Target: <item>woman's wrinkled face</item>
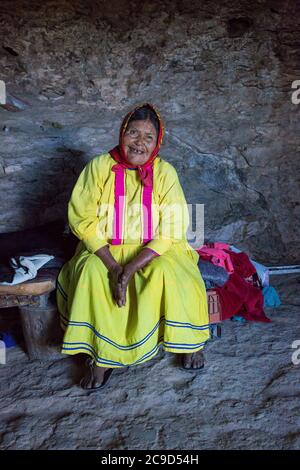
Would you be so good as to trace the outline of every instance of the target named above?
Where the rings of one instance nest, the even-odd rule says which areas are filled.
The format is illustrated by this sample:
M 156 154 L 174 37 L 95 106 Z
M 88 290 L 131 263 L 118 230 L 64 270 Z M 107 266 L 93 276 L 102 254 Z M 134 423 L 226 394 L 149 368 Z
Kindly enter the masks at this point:
M 157 134 L 156 130 L 154 126 L 150 120 L 137 120 L 131 122 L 128 126 L 124 134 L 123 141 L 124 148 L 128 161 L 134 165 L 143 165 L 149 158 L 156 146 L 157 142 Z

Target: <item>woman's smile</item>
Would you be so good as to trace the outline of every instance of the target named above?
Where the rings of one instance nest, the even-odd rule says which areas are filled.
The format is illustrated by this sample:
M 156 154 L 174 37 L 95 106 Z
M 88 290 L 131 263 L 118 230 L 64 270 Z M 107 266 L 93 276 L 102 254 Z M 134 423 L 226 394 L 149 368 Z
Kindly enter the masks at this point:
M 145 151 L 143 150 L 138 149 L 132 146 L 129 146 L 129 152 L 132 153 L 139 155 L 144 155 Z

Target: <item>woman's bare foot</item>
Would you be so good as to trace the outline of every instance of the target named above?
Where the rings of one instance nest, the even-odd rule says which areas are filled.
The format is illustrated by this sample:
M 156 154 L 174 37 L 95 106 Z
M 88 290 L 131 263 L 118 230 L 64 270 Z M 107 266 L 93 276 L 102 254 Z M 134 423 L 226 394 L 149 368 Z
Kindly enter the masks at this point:
M 103 383 L 104 382 L 106 377 L 105 376 L 110 369 L 109 368 L 99 367 L 94 364 L 92 360 L 88 360 L 88 369 L 85 375 L 81 381 L 80 384 L 83 389 L 87 389 L 100 388 Z
M 194 353 L 187 353 L 182 355 L 182 366 L 186 369 L 200 369 L 204 367 L 204 355 L 202 350 L 201 350 Z

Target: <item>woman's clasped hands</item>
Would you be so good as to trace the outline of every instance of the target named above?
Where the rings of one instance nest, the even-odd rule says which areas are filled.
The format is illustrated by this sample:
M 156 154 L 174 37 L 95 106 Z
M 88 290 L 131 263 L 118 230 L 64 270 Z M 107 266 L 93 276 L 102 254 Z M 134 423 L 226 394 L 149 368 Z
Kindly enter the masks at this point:
M 100 258 L 107 268 L 113 297 L 119 307 L 126 306 L 126 294 L 128 285 L 135 273 L 152 261 L 158 254 L 150 249 L 144 249 L 132 260 L 123 266 L 116 261 L 110 252 L 108 245 L 106 245 L 94 253 Z
M 132 277 L 136 271 L 132 265 L 128 264 L 124 266 L 118 265 L 114 266 L 109 272 L 109 275 L 111 282 L 113 297 L 119 307 L 126 306 L 126 294 L 128 285 Z

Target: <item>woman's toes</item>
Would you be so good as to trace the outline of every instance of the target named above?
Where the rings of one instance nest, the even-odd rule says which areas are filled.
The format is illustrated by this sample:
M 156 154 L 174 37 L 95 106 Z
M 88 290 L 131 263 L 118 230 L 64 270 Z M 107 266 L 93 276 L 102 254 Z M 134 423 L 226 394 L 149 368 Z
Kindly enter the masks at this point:
M 202 351 L 200 351 L 196 353 L 186 353 L 183 358 L 183 367 L 187 369 L 198 369 L 204 366 L 204 357 Z
M 185 354 L 184 356 L 183 363 L 183 367 L 186 368 L 191 368 L 192 364 L 192 354 Z
M 107 368 L 99 367 L 96 366 L 94 369 L 94 374 L 93 385 L 91 386 L 95 387 L 101 385 L 103 382 L 106 370 L 108 370 Z
M 202 352 L 198 352 L 194 357 L 193 366 L 191 367 L 195 368 L 199 368 L 203 366 L 204 364 L 204 357 Z
M 85 377 L 81 380 L 80 384 L 83 389 L 87 389 L 91 388 L 91 382 L 90 378 Z
M 94 379 L 91 383 L 89 387 L 88 386 L 89 390 L 91 388 L 96 388 L 96 387 L 101 385 L 101 381 L 99 382 L 98 380 Z

